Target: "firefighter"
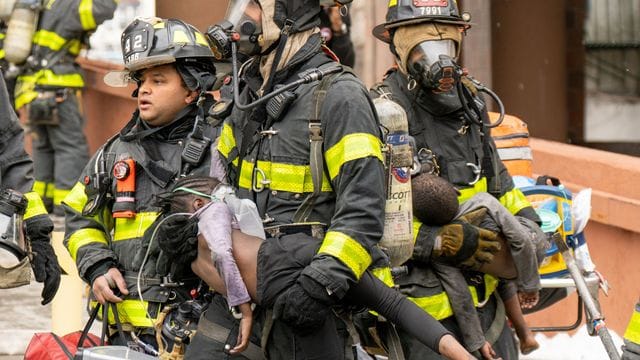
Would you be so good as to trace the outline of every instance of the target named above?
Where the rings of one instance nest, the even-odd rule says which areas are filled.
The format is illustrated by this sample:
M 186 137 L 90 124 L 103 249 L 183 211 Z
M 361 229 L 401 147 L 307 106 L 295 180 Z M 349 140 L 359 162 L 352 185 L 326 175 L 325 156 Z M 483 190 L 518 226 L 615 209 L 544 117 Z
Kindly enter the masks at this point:
M 230 2 L 225 21 L 209 29 L 209 40 L 216 54 L 237 59 L 236 49 L 250 58 L 232 84 L 237 92 L 230 115 L 226 117 L 217 148 L 227 168 L 227 181 L 236 188 L 238 196 L 255 202 L 268 234 L 267 242 L 276 237 L 290 241 L 313 241 L 322 244 L 313 259 L 293 284 L 281 284 L 267 288 L 262 297 L 266 313 L 264 326 L 259 326 L 264 351 L 271 359 L 304 359 L 311 358 L 342 359 L 350 355 L 345 325 L 326 309 L 338 302 L 369 267 L 382 257 L 374 247 L 382 235 L 384 214 L 384 180 L 380 135 L 373 106 L 361 82 L 324 52 L 319 27 L 320 0 L 239 0 Z M 237 338 L 237 326 L 227 320 L 228 309 L 220 295 L 216 295 L 211 306 L 200 320 L 198 332 L 187 350 L 187 358 L 225 358 L 224 348 L 233 348 Z M 231 331 L 213 333 L 209 338 L 222 339 L 204 345 L 204 323 L 232 326 Z
M 78 93 L 84 84 L 79 65 L 75 61 L 81 48 L 88 40 L 88 36 L 99 25 L 113 16 L 118 0 L 97 0 L 93 1 L 71 0 L 46 0 L 43 5 L 39 17 L 38 26 L 32 38 L 26 34 L 22 40 L 32 42 L 30 55 L 21 66 L 23 72 L 18 76 L 15 91 L 15 108 L 28 107 L 28 123 L 33 135 L 33 155 L 36 181 L 34 187 L 43 199 L 48 211 L 63 216 L 61 200 L 68 194 L 89 158 L 89 152 L 86 138 L 83 131 L 85 121 L 80 108 Z
M 121 39 L 125 71 L 108 73 L 104 81 L 113 86 L 124 86 L 129 81 L 136 82 L 137 88 L 132 95 L 137 98 L 137 109 L 128 123 L 121 131 L 103 145 L 88 163 L 78 181 L 64 201 L 66 228 L 64 244 L 75 261 L 81 278 L 91 286 L 93 298 L 101 303 L 116 302 L 120 319 L 127 329 L 136 331 L 139 338 L 148 345 L 154 345 L 153 324 L 164 303 L 184 301 L 189 298 L 189 292 L 197 286 L 197 279 L 189 272 L 171 265 L 171 261 L 158 250 L 157 243 L 150 244 L 151 237 L 142 237 L 158 217 L 159 209 L 155 204 L 155 196 L 172 186 L 177 179 L 190 174 L 209 175 L 211 141 L 216 137 L 215 129 L 204 120 L 205 107 L 214 102 L 208 93 L 215 81 L 213 55 L 203 34 L 191 25 L 175 19 L 146 18 L 134 20 L 123 32 Z
M 5 57 L 4 44 L 4 40 L 6 36 L 7 24 L 4 19 L 0 19 L 0 68 L 3 72 L 7 72 L 9 68 L 9 64 Z M 6 75 L 3 75 L 6 86 L 8 92 L 9 100 L 10 100 L 9 104 L 13 109 L 14 103 L 14 96 L 15 78 L 9 77 L 8 79 Z
M 634 306 L 634 311 L 629 322 L 626 330 L 624 334 L 624 344 L 622 348 L 622 360 L 636 360 L 640 359 L 640 301 Z
M 42 298 L 42 305 L 48 304 L 54 297 L 60 284 L 61 272 L 56 256 L 50 242 L 50 234 L 53 229 L 53 224 L 47 213 L 42 201 L 37 193 L 32 191 L 33 181 L 33 169 L 31 160 L 25 150 L 23 130 L 14 111 L 11 106 L 2 71 L 0 73 L 0 188 L 16 190 L 23 194 L 27 201 L 27 205 L 23 217 L 25 234 L 29 242 L 31 250 L 31 264 L 36 280 L 45 284 L 41 294 Z
M 320 28 L 322 36 L 326 44 L 337 56 L 342 64 L 351 67 L 355 66 L 355 49 L 352 41 L 350 32 L 351 26 L 351 18 L 349 13 L 350 5 L 342 4 L 331 1 L 326 5 L 323 5 L 323 10 L 320 14 L 321 23 Z M 326 1 L 321 1 L 322 5 Z
M 390 0 L 385 23 L 374 27 L 374 36 L 389 45 L 398 66 L 388 72 L 382 83 L 374 87 L 372 95 L 388 97 L 401 105 L 407 113 L 410 133 L 415 139 L 418 168 L 423 172 L 437 174 L 452 183 L 460 192 L 459 201 L 464 202 L 478 192 L 488 192 L 497 198 L 512 214 L 532 219 L 531 226 L 537 226 L 538 218 L 530 204 L 519 190 L 514 187 L 511 177 L 497 155 L 495 145 L 491 139 L 485 102 L 477 94 L 477 89 L 471 85 L 456 62 L 464 33 L 469 26 L 467 16 L 461 16 L 455 1 L 440 1 L 418 2 L 410 0 Z M 498 279 L 475 271 L 484 263 L 490 262 L 495 251 L 495 232 L 460 220 L 443 226 L 429 226 L 414 222 L 416 242 L 412 258 L 408 263 L 409 273 L 395 280 L 402 291 L 461 338 L 470 351 L 480 350 L 486 338 L 498 355 L 505 359 L 517 358 L 514 341 L 505 322 L 504 305 L 493 295 Z M 429 261 L 439 261 L 463 268 L 480 320 L 458 318 L 441 284 L 429 266 Z M 401 332 L 400 339 L 408 359 L 435 359 L 440 357 Z M 504 294 L 505 299 L 514 297 L 514 292 L 510 294 Z M 493 354 L 483 353 L 484 358 Z

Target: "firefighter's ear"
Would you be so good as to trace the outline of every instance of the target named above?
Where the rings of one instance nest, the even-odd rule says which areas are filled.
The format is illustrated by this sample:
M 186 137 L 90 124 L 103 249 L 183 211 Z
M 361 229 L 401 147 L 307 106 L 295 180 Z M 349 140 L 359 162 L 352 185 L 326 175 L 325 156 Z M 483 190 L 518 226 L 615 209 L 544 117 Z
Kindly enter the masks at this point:
M 186 104 L 190 104 L 194 102 L 197 98 L 198 96 L 198 92 L 196 91 L 189 91 L 188 95 L 186 96 L 185 101 Z

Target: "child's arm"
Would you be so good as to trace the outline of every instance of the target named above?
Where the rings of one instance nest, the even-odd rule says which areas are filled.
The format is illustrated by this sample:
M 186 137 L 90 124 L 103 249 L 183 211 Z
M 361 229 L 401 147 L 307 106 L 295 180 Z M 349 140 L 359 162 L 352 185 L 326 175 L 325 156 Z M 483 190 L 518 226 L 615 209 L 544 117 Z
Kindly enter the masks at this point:
M 409 333 L 425 345 L 438 352 L 450 359 L 473 359 L 472 355 L 463 348 L 451 335 L 447 329 L 434 318 L 398 292 L 388 287 L 368 272 L 365 272 L 359 282 L 349 290 L 347 294 L 348 300 L 354 303 L 368 307 L 377 312 Z
M 221 202 L 214 202 L 200 213 L 198 226 L 201 234 L 203 235 L 211 251 L 211 256 L 216 268 L 223 280 L 226 290 L 227 301 L 230 307 L 237 306 L 251 301 L 249 293 L 241 275 L 232 252 L 232 224 L 233 216 L 227 205 Z
M 247 302 L 243 304 L 238 305 L 242 317 L 240 321 L 240 324 L 236 346 L 228 352 L 231 354 L 237 354 L 243 352 L 248 346 L 252 328 L 253 315 L 251 307 L 251 304 Z

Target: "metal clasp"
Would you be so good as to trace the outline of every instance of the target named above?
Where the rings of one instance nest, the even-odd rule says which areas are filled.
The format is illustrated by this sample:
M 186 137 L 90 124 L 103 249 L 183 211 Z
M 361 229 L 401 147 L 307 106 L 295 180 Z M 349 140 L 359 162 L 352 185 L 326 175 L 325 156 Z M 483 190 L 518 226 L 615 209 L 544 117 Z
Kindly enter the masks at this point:
M 267 188 L 271 181 L 267 179 L 266 173 L 262 170 L 258 168 L 256 163 L 256 167 L 254 167 L 253 171 L 253 175 L 252 190 L 259 193 L 260 192 Z M 258 174 L 260 175 L 262 179 L 258 181 Z M 260 186 L 257 186 L 258 182 Z
M 481 168 L 477 165 L 473 163 L 466 163 L 466 166 L 470 167 L 475 176 L 475 179 L 471 182 L 468 183 L 468 185 L 473 185 L 477 183 L 480 179 L 481 175 Z
M 264 137 L 265 136 L 267 136 L 269 138 L 270 138 L 274 135 L 277 135 L 279 131 L 272 128 L 265 130 L 260 131 L 260 135 Z

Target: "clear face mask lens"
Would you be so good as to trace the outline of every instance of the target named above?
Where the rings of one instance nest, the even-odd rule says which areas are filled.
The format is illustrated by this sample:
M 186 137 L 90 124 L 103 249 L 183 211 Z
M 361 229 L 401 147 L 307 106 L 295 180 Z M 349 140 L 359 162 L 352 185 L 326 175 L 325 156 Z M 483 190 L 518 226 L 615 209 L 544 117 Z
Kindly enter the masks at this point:
M 241 34 L 248 35 L 257 33 L 261 31 L 261 6 L 254 0 L 232 0 L 229 5 L 226 18 L 233 26 L 234 30 Z
M 412 49 L 408 57 L 407 64 L 407 68 L 410 69 L 414 68 L 414 65 L 418 63 L 423 67 L 429 67 L 438 61 L 440 55 L 446 55 L 454 59 L 456 58 L 456 48 L 454 40 L 433 40 L 423 42 Z

